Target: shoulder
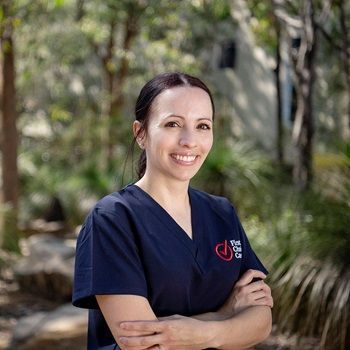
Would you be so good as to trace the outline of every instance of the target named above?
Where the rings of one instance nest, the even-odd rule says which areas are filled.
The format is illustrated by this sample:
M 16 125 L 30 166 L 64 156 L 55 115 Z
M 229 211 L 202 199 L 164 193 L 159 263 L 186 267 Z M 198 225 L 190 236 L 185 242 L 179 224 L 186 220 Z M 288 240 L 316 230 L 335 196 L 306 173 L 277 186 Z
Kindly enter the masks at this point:
M 233 206 L 229 200 L 226 197 L 214 195 L 191 187 L 191 190 L 194 195 L 204 204 L 209 207 L 220 215 L 223 216 L 228 217 L 232 217 L 232 212 L 234 211 Z
M 113 226 L 117 225 L 121 229 L 128 231 L 130 227 L 134 210 L 135 212 L 135 206 L 132 202 L 136 200 L 135 199 L 126 188 L 124 188 L 118 191 L 110 193 L 98 200 L 95 204 L 90 210 L 85 219 L 84 226 L 98 227 Z
M 98 200 L 92 209 L 95 211 L 100 211 L 109 213 L 114 214 L 118 214 L 119 211 L 127 206 L 127 202 L 125 200 L 121 195 L 119 192 L 114 192 L 105 196 Z
M 90 212 L 99 213 L 103 213 L 118 216 L 127 214 L 127 212 L 131 210 L 132 202 L 134 198 L 130 194 L 126 187 L 122 188 L 124 189 L 110 193 L 98 200 L 92 208 Z
M 120 234 L 130 235 L 132 223 L 132 205 L 131 201 L 133 200 L 132 196 L 124 188 L 118 191 L 110 193 L 98 200 L 88 213 L 84 221 L 79 235 L 82 242 L 86 239 L 93 236 L 95 237 L 105 237 L 109 236 L 113 237 L 117 237 L 116 232 L 120 232 Z

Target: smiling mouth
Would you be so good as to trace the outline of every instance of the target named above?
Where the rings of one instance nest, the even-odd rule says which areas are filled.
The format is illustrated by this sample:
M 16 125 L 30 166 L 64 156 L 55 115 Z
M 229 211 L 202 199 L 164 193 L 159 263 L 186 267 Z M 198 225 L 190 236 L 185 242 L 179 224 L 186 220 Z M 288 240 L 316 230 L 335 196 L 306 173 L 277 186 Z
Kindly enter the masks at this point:
M 193 155 L 185 155 L 171 154 L 171 157 L 179 163 L 184 164 L 193 164 L 197 158 L 199 156 Z

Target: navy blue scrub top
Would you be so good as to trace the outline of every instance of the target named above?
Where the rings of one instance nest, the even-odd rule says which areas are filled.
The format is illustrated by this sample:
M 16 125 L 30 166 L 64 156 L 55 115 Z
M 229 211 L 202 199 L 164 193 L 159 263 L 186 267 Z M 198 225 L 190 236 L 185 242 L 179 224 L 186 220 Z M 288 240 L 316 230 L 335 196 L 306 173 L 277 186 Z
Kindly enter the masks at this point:
M 88 340 L 88 350 L 112 350 L 119 349 L 96 302 L 95 295 L 104 294 L 126 294 L 139 295 L 147 298 L 154 312 L 157 317 L 179 314 L 189 316 L 217 310 L 229 296 L 234 284 L 245 271 L 251 268 L 267 273 L 267 271 L 253 251 L 232 205 L 226 198 L 208 194 L 190 187 L 188 191 L 191 206 L 192 240 L 166 211 L 146 192 L 134 184 L 129 184 L 118 192 L 114 192 L 99 200 L 87 216 L 79 234 L 77 242 L 73 296 L 72 301 L 75 306 L 89 309 Z

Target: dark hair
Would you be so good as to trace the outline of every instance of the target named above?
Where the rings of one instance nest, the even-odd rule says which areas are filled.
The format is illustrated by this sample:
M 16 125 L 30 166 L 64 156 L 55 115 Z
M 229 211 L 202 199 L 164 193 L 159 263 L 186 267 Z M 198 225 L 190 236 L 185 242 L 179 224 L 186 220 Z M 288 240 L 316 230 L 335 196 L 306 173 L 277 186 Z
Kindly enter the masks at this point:
M 215 109 L 212 94 L 206 84 L 198 78 L 181 72 L 167 72 L 156 76 L 145 84 L 141 90 L 136 102 L 135 109 L 135 119 L 141 123 L 141 127 L 138 133 L 134 138 L 132 144 L 132 150 L 134 149 L 136 138 L 139 134 L 146 132 L 150 117 L 150 113 L 154 99 L 161 93 L 166 90 L 175 87 L 184 86 L 197 87 L 205 91 L 209 95 L 211 102 L 213 113 L 213 117 L 214 119 Z M 144 149 L 139 157 L 137 172 L 139 179 L 144 175 L 146 168 L 146 153 Z

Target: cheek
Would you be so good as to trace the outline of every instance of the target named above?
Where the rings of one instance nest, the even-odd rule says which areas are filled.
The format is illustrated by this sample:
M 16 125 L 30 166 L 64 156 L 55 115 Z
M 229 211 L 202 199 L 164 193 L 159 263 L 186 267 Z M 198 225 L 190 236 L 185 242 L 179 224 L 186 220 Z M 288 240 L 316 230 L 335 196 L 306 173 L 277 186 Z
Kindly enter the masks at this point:
M 149 142 L 148 146 L 152 153 L 160 154 L 164 152 L 164 151 L 168 151 L 171 146 L 173 143 L 171 138 L 170 136 L 163 133 L 154 133 L 150 139 L 149 137 Z
M 207 138 L 203 146 L 203 147 L 206 151 L 208 154 L 211 149 L 213 145 L 213 139 L 212 134 L 211 136 Z

